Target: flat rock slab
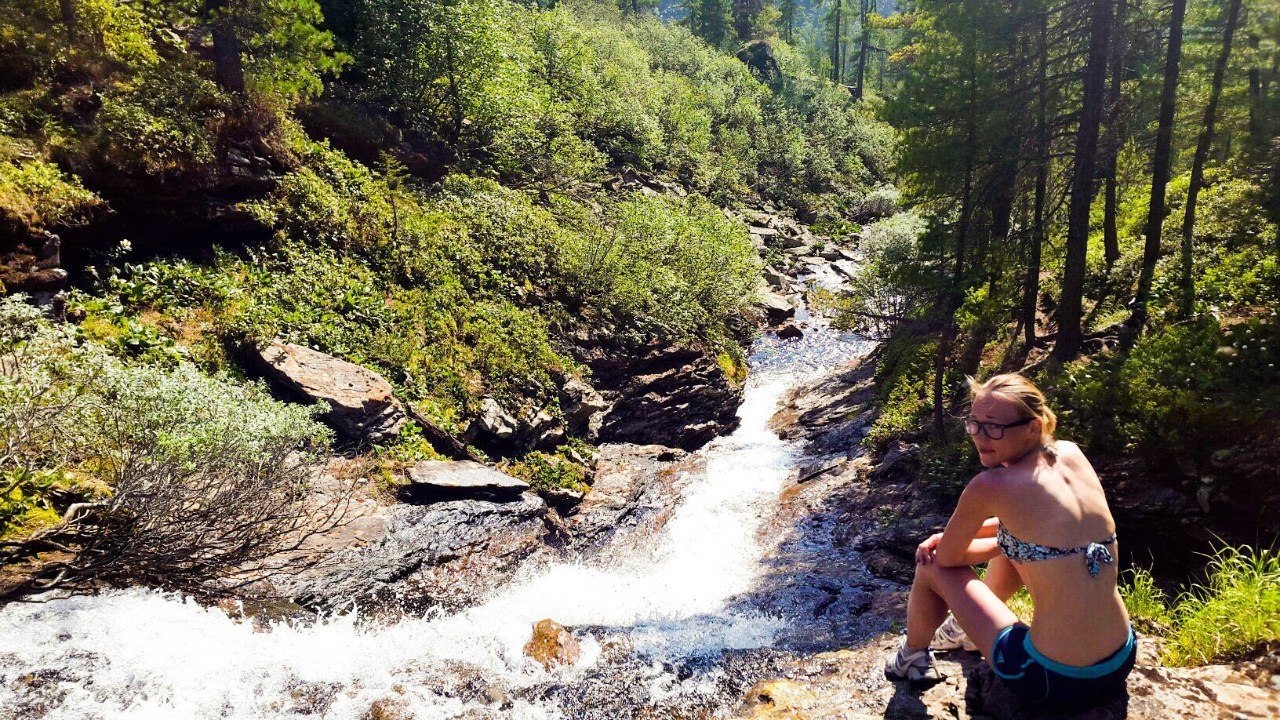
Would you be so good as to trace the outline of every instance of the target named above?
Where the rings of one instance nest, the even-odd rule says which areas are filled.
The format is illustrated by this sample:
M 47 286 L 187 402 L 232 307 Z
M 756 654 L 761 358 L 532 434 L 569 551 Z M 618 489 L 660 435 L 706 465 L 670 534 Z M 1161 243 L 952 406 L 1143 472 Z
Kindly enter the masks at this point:
M 357 606 L 362 613 L 395 616 L 400 612 L 417 613 L 435 605 L 454 610 L 471 605 L 508 580 L 518 567 L 532 556 L 547 552 L 558 539 L 545 503 L 533 493 L 525 493 L 512 502 L 498 503 L 481 500 L 459 500 L 421 505 L 397 504 L 380 509 L 380 532 L 363 543 L 323 557 L 320 561 L 272 579 L 275 592 L 310 609 L 330 611 Z
M 392 385 L 376 372 L 306 347 L 276 340 L 257 352 L 257 364 L 267 379 L 297 400 L 308 403 L 325 402 L 331 409 L 321 417 L 325 422 L 348 438 L 369 443 L 383 442 L 396 436 L 406 421 L 402 406 L 394 396 Z
M 516 500 L 523 493 L 531 489 L 528 483 L 500 472 L 483 464 L 471 461 L 421 461 L 407 469 L 406 475 L 411 483 L 401 491 L 407 501 L 431 501 L 479 498 L 494 500 Z
M 1169 718 L 1228 718 L 1244 720 L 1275 718 L 1280 710 L 1280 690 L 1261 685 L 1224 665 L 1182 669 L 1158 666 L 1149 643 L 1140 639 L 1139 663 L 1129 677 L 1125 694 L 1088 710 L 1074 712 L 1058 711 L 1025 704 L 1013 696 L 999 681 L 977 653 L 938 653 L 938 667 L 945 679 L 933 685 L 919 686 L 884 679 L 883 661 L 901 642 L 897 636 L 880 636 L 858 647 L 799 658 L 779 678 L 760 682 L 747 695 L 734 717 L 758 720 L 806 719 L 957 720 L 1165 720 Z

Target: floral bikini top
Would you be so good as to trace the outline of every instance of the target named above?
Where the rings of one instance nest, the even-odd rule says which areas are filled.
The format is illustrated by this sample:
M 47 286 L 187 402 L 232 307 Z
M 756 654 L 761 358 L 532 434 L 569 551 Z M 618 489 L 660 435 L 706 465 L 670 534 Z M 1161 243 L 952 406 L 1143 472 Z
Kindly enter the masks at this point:
M 1100 571 L 1100 566 L 1113 564 L 1115 558 L 1106 546 L 1114 544 L 1118 538 L 1114 533 L 1107 539 L 1081 547 L 1069 548 L 1058 548 L 1026 542 L 1010 534 L 1001 522 L 998 527 L 997 540 L 999 548 L 1009 560 L 1020 563 L 1037 561 L 1078 554 L 1084 554 L 1086 566 L 1091 576 L 1096 576 Z

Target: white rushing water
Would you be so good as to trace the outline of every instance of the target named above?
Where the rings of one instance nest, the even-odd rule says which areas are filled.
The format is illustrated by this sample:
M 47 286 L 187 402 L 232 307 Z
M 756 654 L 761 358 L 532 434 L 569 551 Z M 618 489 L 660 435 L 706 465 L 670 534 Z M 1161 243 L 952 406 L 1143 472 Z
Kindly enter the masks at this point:
M 456 614 L 406 619 L 390 624 L 364 623 L 353 613 L 306 625 L 274 624 L 266 631 L 175 595 L 140 589 L 38 603 L 15 603 L 0 609 L 0 717 L 66 718 L 292 718 L 309 706 L 323 718 L 359 720 L 375 701 L 391 698 L 414 718 L 496 717 L 551 718 L 567 716 L 551 699 L 516 699 L 499 712 L 473 700 L 465 702 L 450 688 L 476 677 L 495 679 L 501 687 L 519 689 L 550 681 L 569 685 L 599 671 L 608 654 L 597 637 L 616 639 L 653 667 L 641 680 L 655 702 L 674 694 L 706 692 L 707 676 L 681 679 L 662 669 L 664 660 L 710 657 L 726 649 L 768 647 L 786 620 L 727 609 L 731 598 L 751 589 L 766 551 L 755 538 L 793 463 L 795 451 L 765 427 L 782 393 L 789 387 L 865 350 L 865 346 L 820 330 L 786 346 L 767 339 L 759 346 L 737 433 L 704 447 L 707 475 L 689 483 L 673 516 L 648 547 L 604 564 L 563 563 L 528 571 L 483 603 Z M 547 672 L 523 655 L 532 622 L 548 617 L 570 627 L 592 626 L 592 634 L 579 633 L 584 655 L 574 666 Z

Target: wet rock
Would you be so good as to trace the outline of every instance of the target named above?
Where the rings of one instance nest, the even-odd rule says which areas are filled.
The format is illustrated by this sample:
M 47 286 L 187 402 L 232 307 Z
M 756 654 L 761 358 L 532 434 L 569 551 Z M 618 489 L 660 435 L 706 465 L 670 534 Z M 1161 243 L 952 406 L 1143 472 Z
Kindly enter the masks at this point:
M 743 388 L 728 379 L 715 358 L 699 349 L 679 347 L 664 347 L 630 363 L 616 358 L 600 358 L 590 363 L 600 388 L 610 388 L 612 405 L 601 419 L 599 441 L 658 444 L 690 450 L 698 448 L 715 437 L 738 427 L 737 409 L 741 402 Z
M 581 647 L 577 640 L 566 628 L 550 619 L 544 619 L 534 623 L 532 638 L 524 647 L 524 653 L 541 664 L 547 670 L 560 665 L 574 665 L 581 655 Z
M 555 539 L 546 502 L 533 493 L 524 493 L 514 502 L 501 503 L 479 500 L 453 500 L 424 505 L 397 504 L 380 508 L 383 532 L 357 547 L 326 554 L 307 563 L 298 563 L 302 570 L 273 579 L 274 591 L 310 609 L 335 610 L 357 606 L 365 613 L 419 612 L 436 604 L 451 609 L 465 607 L 506 581 L 521 563 L 550 548 Z
M 405 500 L 415 502 L 429 502 L 473 498 L 487 499 L 497 501 L 514 501 L 531 488 L 528 483 L 473 461 L 421 461 L 408 468 L 406 475 L 411 483 L 400 491 Z
M 839 273 L 849 279 L 853 279 L 857 276 L 858 266 L 855 262 L 848 260 L 837 260 L 830 265 Z
M 396 436 L 406 421 L 402 406 L 394 396 L 392 386 L 376 372 L 305 347 L 273 339 L 265 348 L 258 349 L 254 356 L 255 364 L 271 382 L 293 398 L 308 403 L 324 402 L 331 409 L 321 417 L 325 422 L 349 438 L 366 443 L 384 442 Z
M 784 298 L 772 292 L 766 291 L 760 291 L 756 305 L 764 311 L 766 319 L 770 325 L 778 325 L 795 316 L 795 306 Z
M 601 447 L 597 461 L 595 481 L 572 517 L 567 518 L 566 523 L 573 536 L 573 546 L 582 549 L 597 548 L 612 539 L 634 535 L 639 542 L 645 542 L 669 517 L 681 489 L 690 479 L 706 471 L 701 459 L 667 447 L 654 445 L 610 444 Z
M 776 334 L 781 339 L 786 340 L 803 338 L 804 332 L 793 322 L 787 322 L 778 329 Z

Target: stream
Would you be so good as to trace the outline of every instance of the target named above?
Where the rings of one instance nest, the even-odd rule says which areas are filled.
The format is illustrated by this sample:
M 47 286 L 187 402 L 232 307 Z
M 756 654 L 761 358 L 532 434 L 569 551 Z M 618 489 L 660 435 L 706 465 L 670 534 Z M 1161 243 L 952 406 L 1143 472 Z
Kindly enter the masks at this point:
M 835 331 L 801 312 L 806 337 L 784 342 L 768 334 L 755 343 L 739 430 L 702 448 L 706 477 L 687 478 L 671 518 L 644 543 L 609 544 L 592 554 L 524 567 L 512 582 L 478 604 L 454 614 L 435 612 L 391 622 L 363 620 L 357 611 L 310 622 L 243 623 L 181 596 L 140 588 L 0 607 L 0 718 L 290 718 L 304 716 L 334 719 L 725 717 L 733 712 L 746 688 L 766 670 L 796 620 L 777 604 L 742 601 L 760 589 L 767 558 L 782 540 L 766 531 L 768 519 L 802 449 L 779 439 L 766 425 L 784 392 L 870 350 L 871 342 Z M 576 664 L 547 671 L 523 653 L 533 622 L 549 617 L 571 629 L 583 651 Z

